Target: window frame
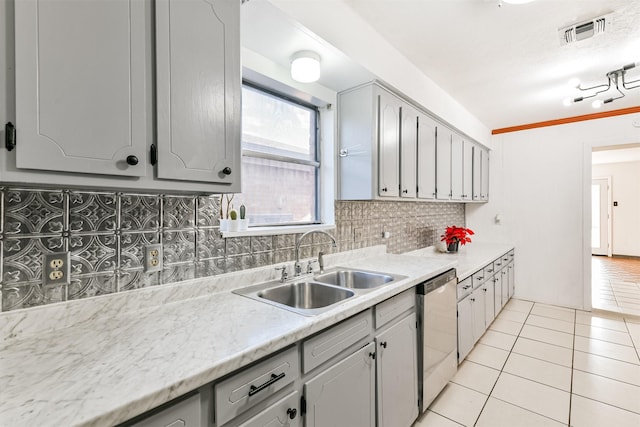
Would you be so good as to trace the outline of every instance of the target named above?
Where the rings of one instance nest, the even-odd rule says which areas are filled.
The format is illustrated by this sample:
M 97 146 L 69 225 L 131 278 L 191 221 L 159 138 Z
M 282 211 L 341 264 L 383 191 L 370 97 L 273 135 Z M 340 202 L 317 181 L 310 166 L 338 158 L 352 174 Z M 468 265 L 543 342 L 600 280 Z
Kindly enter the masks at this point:
M 323 171 L 321 135 L 321 113 L 318 106 L 300 99 L 275 90 L 247 79 L 242 79 L 242 87 L 246 87 L 272 97 L 304 108 L 312 111 L 314 117 L 313 142 L 315 146 L 314 160 L 309 160 L 283 155 L 268 153 L 244 148 L 244 142 L 241 138 L 241 156 L 269 160 L 315 167 L 315 204 L 314 213 L 315 221 L 305 222 L 289 222 L 249 225 L 248 231 L 223 233 L 224 235 L 232 233 L 236 235 L 258 235 L 285 231 L 285 228 L 292 229 L 291 233 L 298 232 L 300 228 L 307 229 L 311 227 L 316 229 L 323 226 L 323 204 L 322 189 Z M 335 226 L 331 225 L 326 228 L 332 228 Z

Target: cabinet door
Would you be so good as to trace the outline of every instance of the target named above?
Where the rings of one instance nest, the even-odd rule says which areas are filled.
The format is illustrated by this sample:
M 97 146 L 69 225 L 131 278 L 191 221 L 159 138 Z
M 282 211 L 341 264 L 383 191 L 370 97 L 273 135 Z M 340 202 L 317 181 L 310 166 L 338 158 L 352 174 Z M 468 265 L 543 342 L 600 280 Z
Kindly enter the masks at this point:
M 495 317 L 495 313 L 494 302 L 495 299 L 494 294 L 494 288 L 492 280 L 487 280 L 481 287 L 481 288 L 485 294 L 484 296 L 485 308 L 485 328 L 488 328 L 493 321 Z
M 437 126 L 436 149 L 437 158 L 436 169 L 437 173 L 436 177 L 437 199 L 442 200 L 449 200 L 451 197 L 451 149 L 452 131 L 445 127 L 440 125 Z
M 157 108 L 158 177 L 176 180 L 198 181 L 230 184 L 240 179 L 240 106 L 241 86 L 239 28 L 239 12 L 240 2 L 219 0 L 157 0 L 156 5 Z
M 482 148 L 476 145 L 477 146 L 473 146 L 472 153 L 472 177 L 473 175 L 472 184 L 472 199 L 478 201 L 482 200 L 481 196 L 482 186 L 482 175 L 481 171 L 482 163 Z
M 481 200 L 488 200 L 489 196 L 489 151 L 485 149 L 482 149 L 481 164 Z
M 458 319 L 458 363 L 461 363 L 471 350 L 474 344 L 473 329 L 473 320 L 471 296 L 471 294 L 457 303 Z
M 305 427 L 333 427 L 337 426 L 368 427 L 375 425 L 375 379 L 374 358 L 376 347 L 374 343 L 369 344 L 331 367 L 306 383 L 304 387 L 307 406 L 307 412 L 305 416 Z
M 383 427 L 410 426 L 418 415 L 418 392 L 417 375 L 418 371 L 417 356 L 417 341 L 416 318 L 415 313 L 400 321 L 390 328 L 376 337 L 377 349 L 377 394 L 378 426 Z
M 451 200 L 463 200 L 463 141 L 461 136 L 455 133 L 452 134 L 451 151 Z
M 462 200 L 469 201 L 467 200 L 472 200 L 472 196 L 473 166 L 473 144 L 468 141 L 464 140 L 463 143 L 462 175 L 463 176 L 462 189 Z
M 494 315 L 497 317 L 500 312 L 502 308 L 502 293 L 501 274 L 498 270 L 493 277 L 492 282 L 493 280 L 494 292 Z
M 201 427 L 206 424 L 202 422 L 202 407 L 200 394 L 196 394 L 188 398 L 180 401 L 164 409 L 157 413 L 134 424 L 130 427 Z
M 509 295 L 509 280 L 508 267 L 506 267 L 501 270 L 501 274 L 502 278 L 501 280 L 502 292 L 502 306 L 504 306 L 508 301 L 510 296 Z
M 401 107 L 401 118 L 402 124 L 401 128 L 400 177 L 400 183 L 401 189 L 400 196 L 404 198 L 416 198 L 417 158 L 417 128 L 418 116 L 416 110 L 406 105 Z
M 298 391 L 289 394 L 289 395 L 266 408 L 248 420 L 238 425 L 238 427 L 297 427 L 301 425 L 301 415 L 299 409 L 299 405 L 300 399 Z M 234 421 L 224 425 L 231 427 L 235 425 Z
M 485 312 L 485 296 L 484 292 L 481 288 L 477 288 L 470 296 L 471 305 L 472 311 L 472 319 L 473 339 L 474 345 L 476 341 L 477 342 L 484 333 L 486 329 Z
M 425 199 L 435 199 L 436 195 L 436 122 L 423 114 L 419 114 L 418 119 L 418 168 L 417 172 L 418 186 L 418 198 Z
M 16 166 L 20 168 L 128 176 L 145 176 L 147 157 L 145 70 L 145 3 L 137 0 L 119 1 L 102 0 L 82 2 L 70 0 L 55 1 L 16 1 L 15 7 L 16 119 L 19 142 L 16 149 Z
M 390 93 L 380 90 L 378 96 L 378 115 L 379 119 L 378 140 L 379 145 L 378 156 L 379 169 L 378 174 L 379 196 L 388 197 L 399 197 L 399 151 L 400 117 L 401 101 Z
M 515 274 L 514 263 L 512 262 L 508 265 L 509 277 L 509 297 L 513 297 L 515 290 L 515 281 L 514 283 L 515 278 Z

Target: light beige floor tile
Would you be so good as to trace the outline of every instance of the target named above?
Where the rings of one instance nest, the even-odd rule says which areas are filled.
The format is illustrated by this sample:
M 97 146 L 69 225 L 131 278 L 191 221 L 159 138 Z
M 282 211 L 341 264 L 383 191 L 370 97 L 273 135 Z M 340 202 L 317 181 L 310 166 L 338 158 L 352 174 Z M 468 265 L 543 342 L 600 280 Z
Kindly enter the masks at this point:
M 512 348 L 518 336 L 511 335 L 489 329 L 483 335 L 479 341 L 479 343 L 499 348 L 505 350 L 510 351 Z
M 509 310 L 523 312 L 528 314 L 535 303 L 529 301 L 512 298 L 505 306 L 504 309 Z
M 596 355 L 579 351 L 574 351 L 574 369 L 583 371 L 639 386 L 640 386 L 640 365 L 633 364 L 606 357 Z
M 526 324 L 553 330 L 566 333 L 573 334 L 574 332 L 574 323 L 542 316 L 532 314 L 527 318 Z
M 522 323 L 509 320 L 502 319 L 497 317 L 490 326 L 489 329 L 495 331 L 509 334 L 517 336 L 522 328 Z
M 640 426 L 640 414 L 638 414 L 628 411 L 574 394 L 571 403 L 571 426 L 576 427 L 592 427 L 613 426 L 617 427 L 630 426 Z
M 629 333 L 630 336 L 637 350 L 640 350 L 640 320 L 639 318 L 639 323 L 634 323 L 630 321 L 627 321 L 626 325 L 628 329 Z
M 577 323 L 575 333 L 576 335 L 600 340 L 628 346 L 632 346 L 633 344 L 630 335 L 626 332 L 618 331 L 586 325 L 578 324 Z
M 640 316 L 624 316 L 624 318 L 627 324 L 631 324 L 629 323 L 636 324 L 640 324 Z
M 558 307 L 540 304 L 536 303 L 532 309 L 531 314 L 567 321 L 572 323 L 575 319 L 575 315 L 574 310 Z
M 548 329 L 538 327 L 525 324 L 519 336 L 531 339 L 572 349 L 573 347 L 573 335 Z
M 528 314 L 527 312 L 518 311 L 510 310 L 506 308 L 499 313 L 498 319 L 502 319 L 520 323 L 520 324 L 524 323 L 527 318 Z
M 413 425 L 413 427 L 460 427 L 461 425 L 451 420 L 433 412 L 428 410 L 423 417 L 419 418 Z
M 429 409 L 434 412 L 461 424 L 465 426 L 473 426 L 477 418 L 481 411 L 488 396 L 454 383 L 449 383 L 432 404 Z
M 597 375 L 575 370 L 573 374 L 573 384 L 572 393 L 595 400 L 633 412 L 640 413 L 640 387 L 617 381 Z
M 613 314 L 597 312 L 576 311 L 576 323 L 594 326 L 603 328 L 616 330 L 624 332 L 626 329 L 623 318 L 617 314 Z
M 519 427 L 546 427 L 563 426 L 564 424 L 514 405 L 492 397 L 490 397 L 485 406 L 475 427 L 513 427 L 517 425 Z
M 493 347 L 478 343 L 465 359 L 467 360 L 496 369 L 501 370 L 510 352 L 494 347 Z
M 529 339 L 521 337 L 519 337 L 516 342 L 512 351 L 519 354 L 543 360 L 571 368 L 572 362 L 573 353 L 571 349 L 566 348 Z
M 553 387 L 569 392 L 571 391 L 571 368 L 534 358 L 515 353 L 511 353 L 502 371 L 515 375 Z
M 516 376 L 503 372 L 500 376 L 492 393 L 492 397 L 497 398 L 512 404 L 563 423 L 568 423 L 569 413 L 570 394 L 564 391 Z
M 451 381 L 459 385 L 461 385 L 484 394 L 489 395 L 501 371 L 467 360 L 466 360 L 461 364 L 459 365 L 457 373 Z
M 579 336 L 575 336 L 575 350 L 612 358 L 623 361 L 636 364 L 640 364 L 640 361 L 634 348 L 604 341 Z

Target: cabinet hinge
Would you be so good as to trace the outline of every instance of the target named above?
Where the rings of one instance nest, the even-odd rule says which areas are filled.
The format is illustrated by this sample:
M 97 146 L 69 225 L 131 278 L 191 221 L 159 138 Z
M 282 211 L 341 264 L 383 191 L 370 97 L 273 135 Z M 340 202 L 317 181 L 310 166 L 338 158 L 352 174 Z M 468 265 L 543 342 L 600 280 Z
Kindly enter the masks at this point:
M 151 144 L 150 149 L 150 161 L 151 165 L 156 165 L 158 160 L 157 148 L 156 144 Z
M 306 414 L 307 408 L 306 399 L 304 395 L 302 395 L 300 401 L 300 406 L 301 416 Z
M 10 122 L 5 123 L 5 147 L 7 151 L 11 151 L 15 148 L 17 143 L 16 130 L 15 126 Z

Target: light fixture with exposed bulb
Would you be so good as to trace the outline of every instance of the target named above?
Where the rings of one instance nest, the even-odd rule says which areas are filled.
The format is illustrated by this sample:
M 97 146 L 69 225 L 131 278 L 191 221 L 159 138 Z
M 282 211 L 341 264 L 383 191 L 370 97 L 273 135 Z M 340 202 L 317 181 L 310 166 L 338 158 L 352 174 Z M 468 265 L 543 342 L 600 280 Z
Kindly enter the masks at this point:
M 317 81 L 320 76 L 320 57 L 317 53 L 310 51 L 299 51 L 294 54 L 291 61 L 291 77 L 295 80 L 302 83 L 309 83 Z
M 626 96 L 625 92 L 640 87 L 640 79 L 629 81 L 626 80 L 626 75 L 628 71 L 640 65 L 640 62 L 628 64 L 619 69 L 614 70 L 606 73 L 607 83 L 588 87 L 582 87 L 579 78 L 574 78 L 570 79 L 569 86 L 574 87 L 582 92 L 589 92 L 588 95 L 573 98 L 572 103 L 580 102 L 586 99 L 595 97 L 600 94 L 614 89 L 616 91 L 615 96 L 602 100 L 595 100 L 591 103 L 593 108 L 599 108 L 604 105 Z M 562 103 L 567 106 L 566 99 Z

